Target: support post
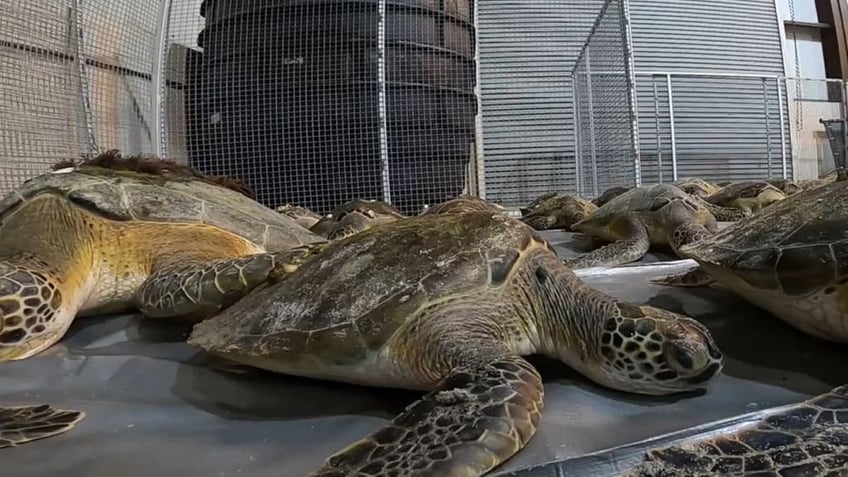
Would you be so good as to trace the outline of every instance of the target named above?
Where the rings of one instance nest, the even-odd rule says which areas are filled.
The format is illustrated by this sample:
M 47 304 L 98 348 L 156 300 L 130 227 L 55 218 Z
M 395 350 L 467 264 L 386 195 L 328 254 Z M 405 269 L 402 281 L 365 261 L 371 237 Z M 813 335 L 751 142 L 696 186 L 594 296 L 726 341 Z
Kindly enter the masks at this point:
M 656 151 L 657 155 L 658 181 L 661 185 L 663 182 L 663 172 L 662 151 L 659 114 L 659 101 L 656 76 L 652 75 L 653 98 L 654 102 L 655 132 Z
M 667 74 L 666 77 L 668 96 L 668 103 L 670 127 L 671 148 L 672 158 L 672 173 L 673 181 L 678 180 L 676 138 L 674 111 L 673 100 L 672 79 L 671 74 Z
M 385 56 L 386 6 L 387 0 L 378 0 L 378 33 L 377 43 L 378 51 L 377 60 L 378 66 L 378 82 L 379 134 L 381 165 L 381 172 L 383 201 L 387 203 L 391 204 L 390 170 L 389 163 L 387 132 L 386 76 L 385 69 Z
M 786 125 L 784 110 L 784 99 L 783 90 L 780 78 L 776 78 L 776 84 L 778 93 L 779 111 L 780 128 L 781 154 L 782 178 L 787 180 L 787 165 L 786 142 Z
M 763 91 L 764 113 L 765 122 L 766 140 L 767 164 L 767 177 L 772 179 L 772 157 L 770 135 L 770 112 L 768 94 L 768 86 L 767 79 L 763 77 L 762 83 Z
M 642 183 L 641 164 L 639 140 L 638 110 L 636 88 L 635 68 L 633 54 L 630 13 L 629 8 L 629 0 L 621 0 L 621 13 L 620 17 L 622 38 L 624 53 L 625 78 L 628 85 L 627 91 L 628 95 L 628 104 L 630 117 L 631 151 L 634 163 L 635 187 L 641 187 Z
M 590 154 L 592 165 L 593 189 L 594 197 L 599 196 L 598 184 L 596 146 L 593 101 L 591 62 L 590 51 L 588 47 L 585 51 L 587 86 L 587 91 L 590 140 Z

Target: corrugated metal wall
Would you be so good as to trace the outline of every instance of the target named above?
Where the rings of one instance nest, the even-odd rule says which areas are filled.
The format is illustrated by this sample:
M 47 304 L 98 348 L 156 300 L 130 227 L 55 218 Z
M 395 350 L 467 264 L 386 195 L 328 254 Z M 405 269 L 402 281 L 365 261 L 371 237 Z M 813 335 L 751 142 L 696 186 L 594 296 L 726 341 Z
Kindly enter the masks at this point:
M 574 62 L 604 1 L 594 0 L 577 2 L 566 0 L 479 1 L 478 22 L 481 98 L 486 197 L 507 205 L 523 204 L 534 197 L 552 190 L 575 190 L 574 140 L 571 83 L 569 77 Z
M 604 1 L 533 0 L 479 2 L 479 40 L 486 197 L 512 206 L 550 190 L 575 190 L 572 95 L 568 74 Z M 655 102 L 652 72 L 694 72 L 705 74 L 783 75 L 782 46 L 774 0 L 715 0 L 711 2 L 683 2 L 676 0 L 630 0 L 636 73 L 643 183 L 655 182 L 672 180 L 672 161 L 666 76 L 657 77 Z M 693 174 L 712 180 L 740 180 L 782 175 L 780 120 L 777 83 L 756 78 L 720 78 L 676 75 L 672 77 L 678 178 Z M 785 132 L 787 170 L 791 177 L 791 156 L 787 118 Z M 784 118 L 789 116 L 784 102 Z
M 672 165 L 666 76 L 652 77 L 650 72 L 695 72 L 705 74 L 783 75 L 782 46 L 774 0 L 714 0 L 710 2 L 681 2 L 673 0 L 631 0 L 632 34 L 637 80 L 643 183 L 657 182 L 660 178 L 658 162 L 662 161 L 662 180 L 672 181 Z M 678 177 L 695 175 L 712 180 L 740 180 L 782 175 L 780 124 L 777 84 L 773 79 L 764 84 L 761 78 L 724 78 L 672 75 L 672 83 Z M 787 171 L 791 174 L 788 128 L 785 129 Z M 657 149 L 657 119 L 659 119 L 659 153 Z M 654 98 L 654 79 L 657 84 L 657 102 Z M 659 118 L 655 112 L 655 102 L 659 103 Z M 784 116 L 788 116 L 784 103 Z

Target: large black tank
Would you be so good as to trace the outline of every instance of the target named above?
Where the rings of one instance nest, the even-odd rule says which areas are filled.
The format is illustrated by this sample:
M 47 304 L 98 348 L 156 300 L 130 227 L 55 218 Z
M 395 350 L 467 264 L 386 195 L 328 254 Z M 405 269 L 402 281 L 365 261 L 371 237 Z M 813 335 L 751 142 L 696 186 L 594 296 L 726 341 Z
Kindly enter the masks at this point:
M 355 198 L 383 199 L 378 68 L 378 0 L 300 0 L 205 0 L 200 9 L 207 22 L 197 41 L 203 49 L 202 65 L 195 84 L 189 84 L 189 121 L 189 161 L 192 166 L 208 174 L 240 176 L 252 186 L 261 202 L 272 207 L 286 202 L 297 203 L 324 213 L 337 204 Z M 386 133 L 392 203 L 407 212 L 461 193 L 467 166 L 473 152 L 476 113 L 473 10 L 473 0 L 402 0 L 386 2 L 385 95 Z

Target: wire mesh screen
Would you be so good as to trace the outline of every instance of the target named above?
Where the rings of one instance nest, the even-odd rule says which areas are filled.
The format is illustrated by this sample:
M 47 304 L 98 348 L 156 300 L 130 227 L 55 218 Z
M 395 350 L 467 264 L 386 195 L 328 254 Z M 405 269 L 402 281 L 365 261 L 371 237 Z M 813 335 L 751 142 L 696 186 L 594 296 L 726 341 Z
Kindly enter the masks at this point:
M 252 185 L 260 201 L 270 206 L 291 202 L 325 212 L 349 199 L 383 199 L 408 212 L 462 193 L 467 186 L 466 176 L 475 154 L 476 92 L 474 2 L 470 0 L 342 1 L 234 0 L 174 1 L 170 9 L 165 72 L 168 104 L 183 102 L 184 108 L 166 108 L 164 118 L 169 156 L 184 155 L 190 165 L 209 174 L 239 176 Z
M 0 155 L 3 161 L 3 173 L 0 177 L 0 192 L 5 193 L 25 180 L 48 169 L 54 163 L 103 149 L 119 148 L 128 153 L 150 151 L 156 131 L 151 128 L 151 97 L 149 87 L 153 54 L 150 50 L 153 20 L 159 1 L 115 2 L 105 0 L 35 0 L 5 0 L 0 3 Z
M 603 6 L 577 60 L 572 72 L 576 121 L 575 129 L 577 156 L 578 192 L 584 195 L 597 196 L 607 188 L 620 185 L 639 185 L 640 179 L 634 78 L 629 43 L 627 5 L 624 0 L 608 0 Z

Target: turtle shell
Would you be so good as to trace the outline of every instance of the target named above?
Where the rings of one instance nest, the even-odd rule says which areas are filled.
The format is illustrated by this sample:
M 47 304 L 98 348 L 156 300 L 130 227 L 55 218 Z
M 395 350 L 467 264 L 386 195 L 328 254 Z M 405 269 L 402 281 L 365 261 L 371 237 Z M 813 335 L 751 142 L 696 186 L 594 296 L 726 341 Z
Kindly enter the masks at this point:
M 315 365 L 338 366 L 356 364 L 380 348 L 405 325 L 416 312 L 431 303 L 465 295 L 477 289 L 504 283 L 512 272 L 522 250 L 534 246 L 551 246 L 529 227 L 514 219 L 489 212 L 470 212 L 463 214 L 437 214 L 416 216 L 362 232 L 341 242 L 334 242 L 282 280 L 255 291 L 215 317 L 195 326 L 188 342 L 210 352 L 249 362 L 264 359 L 296 367 L 298 362 L 313 373 L 319 373 Z M 481 309 L 472 313 L 486 313 Z
M 764 209 L 756 215 L 746 218 L 727 227 L 701 242 L 682 247 L 681 253 L 700 262 L 742 275 L 751 285 L 771 289 L 781 287 L 786 294 L 802 294 L 833 282 L 848 273 L 848 183 L 836 182 L 826 186 L 797 193 Z
M 731 200 L 742 198 L 753 198 L 770 188 L 780 192 L 777 188 L 765 181 L 743 181 L 729 184 L 719 191 L 704 198 L 704 200 L 716 205 L 723 206 L 727 205 Z
M 280 250 L 302 244 L 324 242 L 322 238 L 299 226 L 294 220 L 267 207 L 234 190 L 189 176 L 164 174 L 158 175 L 89 166 L 83 166 L 45 173 L 29 180 L 0 200 L 0 220 L 35 196 L 45 193 L 58 194 L 77 205 L 111 220 L 128 222 L 135 221 L 156 222 L 203 223 L 215 226 L 245 238 L 268 250 Z

